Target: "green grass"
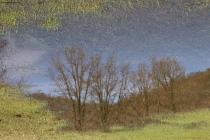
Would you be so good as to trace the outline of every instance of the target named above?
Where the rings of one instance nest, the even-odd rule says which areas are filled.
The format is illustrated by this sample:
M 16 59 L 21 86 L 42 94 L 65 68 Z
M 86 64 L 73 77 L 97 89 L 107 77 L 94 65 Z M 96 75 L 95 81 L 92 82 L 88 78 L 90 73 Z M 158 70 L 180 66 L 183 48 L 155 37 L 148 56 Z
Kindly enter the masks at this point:
M 5 90 L 1 90 L 0 97 L 0 139 L 3 140 L 18 139 L 16 138 L 24 140 L 32 139 L 49 139 L 55 135 L 56 134 L 56 130 L 59 125 L 63 125 L 65 123 L 62 121 L 58 121 L 53 115 L 46 111 L 42 109 L 45 104 L 34 100 L 31 100 L 18 93 L 18 90 L 12 90 L 8 87 L 6 93 Z M 16 115 L 21 115 L 20 117 L 14 116 Z
M 184 113 L 180 113 L 168 115 L 156 115 L 151 118 L 162 120 L 158 124 L 152 123 L 146 126 L 141 128 L 137 128 L 133 129 L 120 126 L 115 126 L 111 127 L 111 132 L 107 133 L 103 133 L 98 131 L 92 132 L 94 131 L 80 133 L 72 131 L 71 132 L 65 131 L 59 131 L 60 127 L 65 125 L 65 122 L 63 120 L 59 120 L 49 112 L 43 109 L 45 104 L 25 97 L 19 94 L 12 94 L 19 92 L 16 90 L 8 88 L 6 92 L 4 88 L 0 92 L 0 139 L 3 140 L 21 139 L 22 140 L 88 140 L 150 140 L 195 140 L 199 139 L 206 140 L 210 138 L 210 112 L 208 109 L 204 109 L 191 112 Z M 22 115 L 20 117 L 14 116 L 18 114 Z

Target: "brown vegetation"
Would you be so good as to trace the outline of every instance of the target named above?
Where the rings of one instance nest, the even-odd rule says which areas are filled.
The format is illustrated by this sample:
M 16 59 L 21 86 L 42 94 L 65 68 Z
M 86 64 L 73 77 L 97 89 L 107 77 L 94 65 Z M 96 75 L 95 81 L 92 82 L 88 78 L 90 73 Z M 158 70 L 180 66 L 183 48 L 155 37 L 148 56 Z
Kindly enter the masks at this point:
M 102 64 L 101 59 L 101 57 L 93 57 L 92 60 L 91 64 L 92 69 L 91 86 L 91 101 L 94 105 L 97 112 L 97 115 L 100 121 L 101 127 L 103 131 L 108 131 L 110 123 L 110 118 L 112 114 L 112 108 L 111 108 L 114 102 L 117 98 L 118 96 L 117 87 L 119 83 L 119 79 L 117 75 L 118 71 L 118 69 L 115 61 L 113 56 L 110 56 L 105 64 Z
M 165 107 L 166 105 L 171 111 L 176 112 L 177 110 L 177 104 L 176 102 L 177 94 L 181 93 L 180 92 L 180 87 L 182 83 L 181 82 L 184 78 L 185 74 L 185 70 L 177 61 L 177 60 L 169 58 L 163 58 L 159 60 L 156 60 L 156 58 L 154 56 L 151 60 L 152 67 L 152 71 L 151 76 L 152 76 L 153 84 L 155 87 L 160 87 L 162 88 L 162 92 L 164 92 L 167 99 L 167 103 L 165 103 Z
M 0 43 L 0 54 L 1 52 L 0 61 L 0 82 L 2 82 L 6 79 L 5 78 L 7 72 L 7 68 L 6 70 L 5 66 L 3 62 L 3 58 L 2 53 L 3 49 L 5 49 L 5 47 L 6 47 L 8 43 L 7 40 L 1 40 Z
M 53 64 L 54 68 L 52 72 L 52 77 L 61 96 L 52 97 L 41 93 L 36 93 L 31 95 L 33 98 L 47 102 L 47 108 L 60 118 L 66 120 L 70 125 L 64 129 L 74 129 L 80 131 L 84 130 L 99 129 L 105 131 L 109 131 L 109 127 L 116 124 L 130 126 L 137 125 L 143 126 L 153 121 L 158 122 L 158 120 L 153 120 L 149 119 L 150 114 L 187 111 L 202 108 L 210 107 L 210 70 L 208 69 L 204 72 L 193 73 L 186 75 L 185 70 L 178 62 L 177 60 L 169 58 L 164 58 L 157 60 L 155 57 L 151 59 L 151 66 L 140 62 L 138 71 L 130 72 L 129 67 L 129 63 L 123 63 L 117 65 L 113 56 L 110 56 L 105 63 L 102 63 L 100 56 L 88 58 L 80 48 L 72 47 L 64 51 L 64 57 L 67 60 L 57 58 L 53 60 Z
M 58 90 L 58 92 L 61 92 L 64 97 L 69 100 L 69 105 L 72 109 L 73 119 L 75 130 L 82 131 L 84 123 L 84 119 L 86 114 L 86 105 L 90 91 L 91 82 L 92 70 L 90 67 L 90 62 L 85 53 L 81 48 L 75 47 L 73 47 L 69 49 L 65 49 L 63 52 L 64 58 L 64 63 L 62 60 L 61 56 L 59 56 L 55 59 L 53 59 L 53 64 L 54 68 L 51 72 L 51 76 Z

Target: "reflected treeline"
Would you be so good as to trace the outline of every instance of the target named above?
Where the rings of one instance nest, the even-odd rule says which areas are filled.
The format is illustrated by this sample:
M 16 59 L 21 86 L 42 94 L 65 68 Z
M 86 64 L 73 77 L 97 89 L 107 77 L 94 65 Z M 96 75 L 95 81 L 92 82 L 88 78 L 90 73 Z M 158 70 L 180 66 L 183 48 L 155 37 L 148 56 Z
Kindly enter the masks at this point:
M 151 57 L 150 64 L 140 62 L 137 70 L 131 71 L 129 62 L 125 62 L 117 63 L 113 55 L 111 55 L 104 61 L 101 60 L 103 59 L 100 55 L 92 56 L 87 56 L 84 50 L 79 47 L 74 46 L 65 49 L 53 57 L 52 67 L 50 71 L 52 80 L 54 84 L 54 92 L 58 94 L 54 97 L 38 92 L 29 96 L 42 101 L 47 101 L 49 109 L 56 115 L 61 118 L 65 119 L 69 124 L 63 130 L 76 130 L 78 131 L 93 130 L 99 129 L 106 132 L 110 131 L 110 126 L 119 125 L 134 127 L 145 126 L 150 123 L 161 123 L 160 120 L 152 118 L 151 115 L 162 113 L 174 113 L 193 110 L 200 108 L 204 108 L 209 106 L 209 80 L 210 72 L 208 68 L 205 72 L 198 72 L 187 75 L 185 73 L 185 68 L 179 64 L 178 60 L 168 57 L 159 59 L 155 57 Z
M 165 106 L 164 108 L 173 112 L 177 112 L 180 105 L 177 100 L 180 96 L 182 84 L 185 78 L 185 68 L 178 63 L 176 59 L 167 58 L 157 59 L 155 57 L 151 58 L 151 65 L 149 66 L 144 63 L 140 63 L 137 71 L 130 72 L 130 63 L 128 62 L 117 63 L 115 59 L 114 52 L 107 58 L 105 62 L 102 59 L 100 55 L 92 56 L 87 56 L 83 48 L 75 46 L 65 49 L 53 57 L 53 61 L 51 71 L 51 78 L 55 85 L 55 91 L 70 102 L 69 106 L 72 110 L 72 118 L 74 129 L 80 131 L 84 130 L 86 111 L 86 107 L 90 102 L 94 107 L 95 113 L 97 113 L 98 120 L 103 131 L 108 131 L 110 126 L 113 121 L 113 115 L 119 115 L 122 106 L 125 106 L 125 102 L 131 106 L 134 112 L 136 112 L 139 118 L 143 116 L 148 116 L 150 108 L 153 105 L 158 107 L 158 112 L 160 112 L 161 108 L 160 106 Z M 135 102 L 129 99 L 135 97 Z M 114 105 L 116 109 L 112 109 Z
M 185 0 L 175 0 L 177 1 L 171 0 L 166 1 L 164 0 L 117 0 L 113 1 L 107 0 L 90 0 L 92 1 L 82 0 L 61 1 L 53 0 L 49 1 L 45 0 L 44 1 L 38 0 L 40 1 L 29 0 L 9 1 L 5 0 L 0 2 L 0 9 L 1 13 L 0 20 L 0 29 L 3 34 L 8 33 L 12 30 L 16 30 L 20 27 L 26 26 L 32 28 L 37 27 L 47 29 L 57 29 L 61 27 L 63 19 L 64 20 L 67 18 L 70 22 L 74 19 L 71 17 L 78 18 L 82 16 L 85 17 L 89 14 L 93 17 L 107 17 L 107 22 L 110 17 L 114 17 L 116 18 L 122 15 L 126 15 L 128 11 L 134 8 L 142 9 L 146 8 L 151 10 L 152 9 L 160 9 L 166 7 L 170 9 L 168 12 L 181 11 L 187 15 L 191 12 L 202 9 L 209 9 L 209 0 L 204 1 L 200 0 L 187 1 Z

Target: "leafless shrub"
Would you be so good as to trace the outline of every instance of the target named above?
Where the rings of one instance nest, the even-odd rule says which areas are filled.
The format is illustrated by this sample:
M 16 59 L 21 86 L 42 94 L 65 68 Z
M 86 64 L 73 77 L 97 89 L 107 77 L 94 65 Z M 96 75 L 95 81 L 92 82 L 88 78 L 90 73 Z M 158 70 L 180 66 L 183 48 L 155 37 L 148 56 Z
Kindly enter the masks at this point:
M 101 127 L 103 131 L 108 131 L 110 123 L 110 118 L 112 111 L 112 107 L 114 103 L 115 102 L 116 102 L 118 95 L 117 89 L 119 80 L 119 77 L 117 76 L 118 68 L 116 64 L 116 62 L 113 56 L 110 56 L 105 64 L 104 65 L 101 61 L 101 57 L 92 57 L 92 63 L 91 68 L 92 66 L 91 92 L 92 101 L 95 105 L 101 123 Z
M 181 82 L 180 82 L 185 76 L 185 71 L 184 67 L 181 66 L 176 59 L 167 58 L 163 58 L 159 60 L 157 60 L 154 56 L 152 59 L 151 57 L 152 72 L 153 84 L 157 87 L 162 87 L 162 88 L 166 95 L 167 100 L 169 105 L 167 105 L 171 111 L 176 112 L 177 110 L 176 97 L 180 90 Z
M 90 91 L 91 81 L 91 75 L 90 62 L 85 53 L 84 50 L 78 47 L 75 46 L 70 48 L 66 48 L 63 52 L 63 59 L 62 61 L 61 53 L 55 58 L 53 58 L 53 63 L 54 69 L 52 69 L 51 73 L 51 77 L 55 84 L 58 90 L 64 97 L 68 98 L 72 108 L 73 119 L 72 121 L 76 130 L 81 131 L 83 131 L 82 130 L 84 126 L 84 120 L 86 113 L 86 104 L 88 99 L 88 95 Z

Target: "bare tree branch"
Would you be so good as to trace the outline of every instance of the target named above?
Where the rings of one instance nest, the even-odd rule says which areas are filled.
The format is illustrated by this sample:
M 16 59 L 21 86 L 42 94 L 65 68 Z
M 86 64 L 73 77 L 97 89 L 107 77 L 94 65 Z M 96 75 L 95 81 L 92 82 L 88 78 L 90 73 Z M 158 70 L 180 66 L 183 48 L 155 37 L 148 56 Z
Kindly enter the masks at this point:
M 81 131 L 83 128 L 84 124 L 84 120 L 86 112 L 86 104 L 89 92 L 90 92 L 90 75 L 91 73 L 90 62 L 87 58 L 85 53 L 84 50 L 76 46 L 70 48 L 66 48 L 63 52 L 64 53 L 59 53 L 59 54 L 55 61 L 55 59 L 53 59 L 54 72 L 52 69 L 51 72 L 51 77 L 57 87 L 64 97 L 68 98 L 71 104 L 73 117 L 74 119 L 74 126 L 76 130 Z
M 157 59 L 154 57 L 151 59 L 152 69 L 152 75 L 154 84 L 159 85 L 161 85 L 164 90 L 166 94 L 166 96 L 169 102 L 169 106 L 171 110 L 171 111 L 176 112 L 177 109 L 176 106 L 177 105 L 175 101 L 176 99 L 176 94 L 178 94 L 179 87 L 181 86 L 179 81 L 185 76 L 185 69 L 178 63 L 176 59 L 167 58 L 163 58 L 159 60 L 155 60 Z

